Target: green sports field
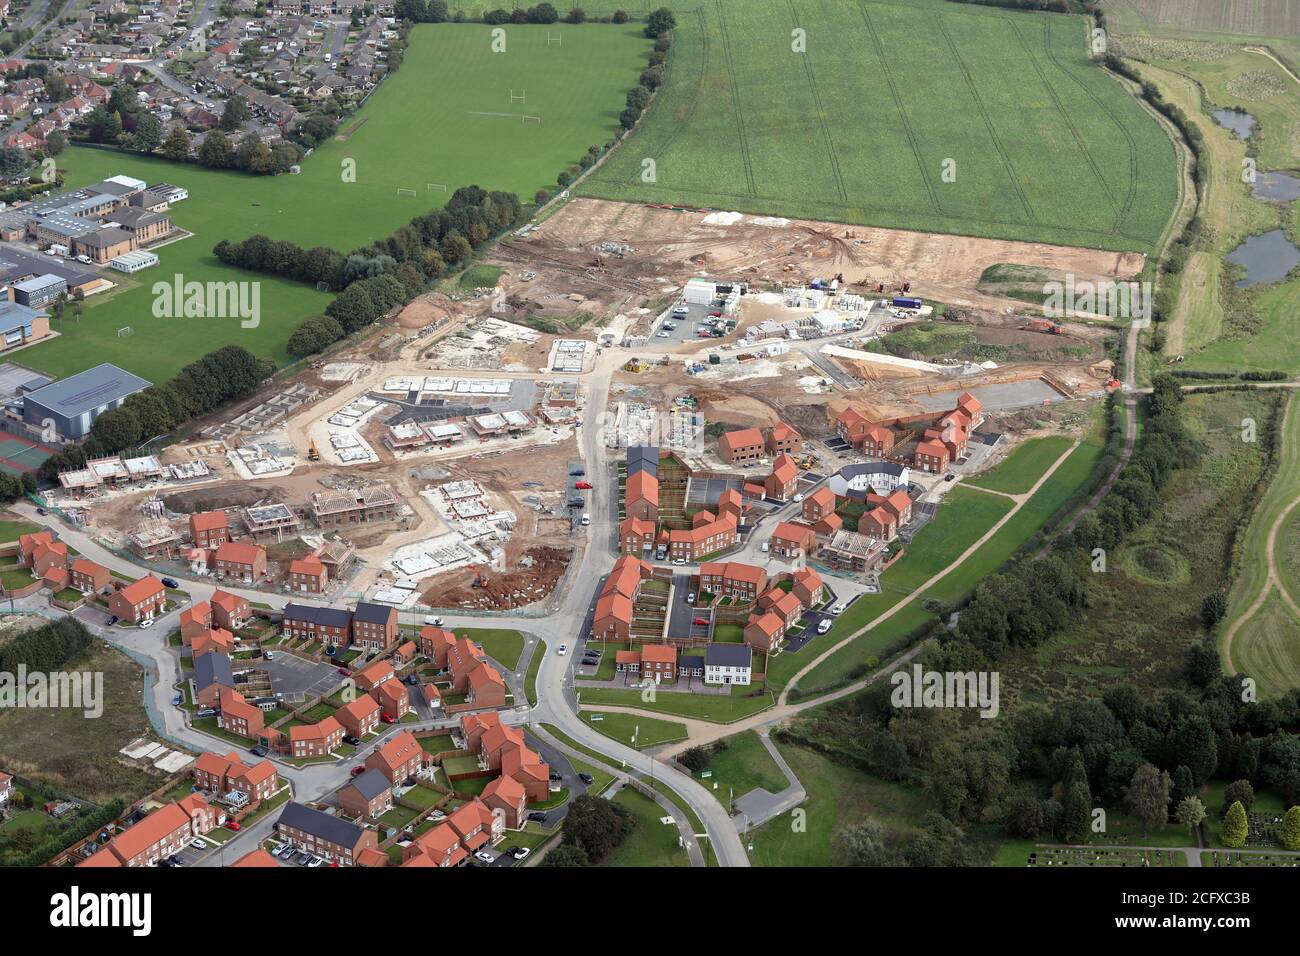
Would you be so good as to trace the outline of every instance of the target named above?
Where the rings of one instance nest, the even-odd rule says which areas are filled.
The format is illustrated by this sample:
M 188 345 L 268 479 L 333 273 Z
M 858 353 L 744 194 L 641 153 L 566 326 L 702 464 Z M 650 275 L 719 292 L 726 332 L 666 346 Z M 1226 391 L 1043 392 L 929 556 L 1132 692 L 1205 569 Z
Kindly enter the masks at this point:
M 526 202 L 592 146 L 615 136 L 626 91 L 636 83 L 649 45 L 636 26 L 587 25 L 566 35 L 562 46 L 547 46 L 545 26 L 509 26 L 505 53 L 491 53 L 487 26 L 444 24 L 415 27 L 403 65 L 339 131 L 348 138 L 328 140 L 303 162 L 301 175 L 262 178 L 103 150 L 71 147 L 58 158 L 72 187 L 120 173 L 185 186 L 191 197 L 173 207 L 174 222 L 195 236 L 157 249 L 162 264 L 124 280 L 131 288 L 87 300 L 79 323 L 69 319 L 54 328 L 62 337 L 22 351 L 19 362 L 60 377 L 108 360 L 154 381 L 163 380 L 188 362 L 221 345 L 234 343 L 285 362 L 287 337 L 304 318 L 321 312 L 331 297 L 299 284 L 222 267 L 210 253 L 219 239 L 239 240 L 257 232 L 309 246 L 325 244 L 346 252 L 380 238 L 417 215 L 443 203 L 458 186 L 471 184 L 517 192 Z M 177 275 L 201 281 L 260 280 L 262 321 L 257 329 L 240 329 L 237 319 L 200 321 L 154 318 L 151 285 Z M 343 182 L 343 161 L 356 162 L 356 182 Z M 119 338 L 118 330 L 128 325 L 134 334 Z M 399 195 L 397 189 L 414 189 L 415 196 Z M 522 122 L 524 112 L 543 122 Z M 511 104 L 511 89 L 524 98 Z
M 1083 17 L 1023 13 L 930 0 L 707 0 L 676 8 L 679 23 L 667 83 L 632 138 L 579 191 L 605 198 L 682 203 L 751 212 L 1112 249 L 1150 251 L 1158 241 L 1177 199 L 1174 149 L 1163 132 L 1118 83 L 1087 59 Z M 806 53 L 792 53 L 792 31 L 806 30 Z M 655 182 L 643 182 L 643 160 L 655 160 Z M 585 9 L 598 13 L 615 0 L 599 0 Z

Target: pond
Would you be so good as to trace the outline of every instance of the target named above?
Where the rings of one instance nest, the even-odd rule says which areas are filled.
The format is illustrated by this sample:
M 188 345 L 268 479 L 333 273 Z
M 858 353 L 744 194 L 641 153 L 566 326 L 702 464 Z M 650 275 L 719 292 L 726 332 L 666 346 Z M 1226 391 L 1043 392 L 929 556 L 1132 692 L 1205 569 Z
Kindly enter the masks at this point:
M 1276 202 L 1290 202 L 1300 199 L 1300 178 L 1286 173 L 1276 172 L 1267 172 L 1258 174 L 1254 187 L 1253 193 L 1256 198 Z
M 1236 283 L 1237 287 L 1247 287 L 1262 283 L 1279 281 L 1300 263 L 1300 250 L 1290 241 L 1282 230 L 1278 229 L 1264 234 L 1249 237 L 1239 246 L 1224 258 L 1228 261 L 1244 266 L 1246 270 L 1246 277 Z
M 1240 139 L 1245 140 L 1249 138 L 1256 123 L 1255 119 L 1251 114 L 1235 110 L 1221 109 L 1213 112 L 1212 116 L 1220 126 L 1230 130 Z

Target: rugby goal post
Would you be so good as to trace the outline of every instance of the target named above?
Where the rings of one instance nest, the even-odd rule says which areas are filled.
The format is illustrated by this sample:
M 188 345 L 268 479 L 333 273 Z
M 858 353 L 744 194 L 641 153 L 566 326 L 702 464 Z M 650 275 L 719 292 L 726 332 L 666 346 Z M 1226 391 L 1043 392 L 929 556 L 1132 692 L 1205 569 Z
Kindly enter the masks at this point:
M 562 32 L 558 32 L 553 35 L 548 29 L 547 42 L 548 47 L 553 45 L 558 46 L 562 46 Z
M 407 196 L 414 197 L 418 195 L 416 189 L 398 187 L 396 191 L 398 196 Z
M 526 91 L 524 88 L 517 91 L 512 88 L 509 94 L 511 103 L 526 103 Z

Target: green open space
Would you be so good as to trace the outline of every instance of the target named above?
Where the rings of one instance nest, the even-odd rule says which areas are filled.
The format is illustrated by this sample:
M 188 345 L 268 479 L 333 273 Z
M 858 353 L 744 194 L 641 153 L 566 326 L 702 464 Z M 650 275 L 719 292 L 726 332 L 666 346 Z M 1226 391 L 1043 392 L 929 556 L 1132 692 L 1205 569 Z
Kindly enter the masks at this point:
M 684 724 L 638 715 L 584 709 L 578 716 L 594 729 L 628 746 L 641 750 L 686 739 L 688 733 Z
M 633 817 L 635 828 L 622 844 L 612 852 L 602 865 L 614 867 L 680 867 L 690 865 L 686 850 L 679 846 L 679 831 L 676 825 L 660 822 L 666 813 L 656 802 L 633 789 L 625 787 L 614 796 L 614 802 L 630 811 Z
M 159 383 L 189 362 L 224 344 L 237 344 L 286 364 L 285 342 L 305 317 L 321 312 L 331 297 L 302 284 L 224 267 L 211 253 L 221 239 L 239 240 L 258 233 L 308 246 L 329 245 L 344 253 L 385 236 L 414 217 L 443 204 L 460 185 L 516 192 L 526 203 L 591 146 L 615 136 L 626 91 L 636 84 L 649 43 L 635 26 L 589 26 L 568 32 L 563 46 L 548 46 L 546 26 L 512 25 L 507 28 L 507 53 L 491 52 L 491 27 L 480 24 L 416 25 L 401 66 L 339 130 L 302 163 L 302 174 L 262 177 L 87 147 L 68 148 L 58 158 L 70 188 L 118 174 L 182 185 L 190 195 L 171 211 L 176 225 L 194 235 L 157 248 L 160 266 L 123 280 L 129 288 L 86 300 L 79 321 L 70 316 L 54 326 L 61 336 L 23 350 L 23 364 L 60 377 L 107 360 Z M 256 328 L 242 328 L 238 319 L 172 319 L 153 316 L 153 285 L 180 275 L 187 281 L 259 281 L 261 319 Z M 355 181 L 344 181 L 344 162 L 355 161 Z M 511 103 L 510 90 L 525 91 L 526 103 Z M 525 112 L 543 122 L 523 122 Z M 119 338 L 118 330 L 127 327 L 134 333 Z
M 482 646 L 486 654 L 501 664 L 512 670 L 516 668 L 524 646 L 524 637 L 518 630 L 481 628 L 462 628 L 457 631 L 458 636 L 468 637 Z
M 726 748 L 715 752 L 705 768 L 694 775 L 699 783 L 711 792 L 725 806 L 729 806 L 731 800 L 758 788 L 777 793 L 787 788 L 787 780 L 776 763 L 763 745 L 757 731 L 747 731 L 725 739 Z
M 1041 475 L 1070 447 L 1071 439 L 1062 435 L 1029 439 L 1017 446 L 994 470 L 967 480 L 962 483 L 1010 494 L 1022 494 L 1028 492 Z

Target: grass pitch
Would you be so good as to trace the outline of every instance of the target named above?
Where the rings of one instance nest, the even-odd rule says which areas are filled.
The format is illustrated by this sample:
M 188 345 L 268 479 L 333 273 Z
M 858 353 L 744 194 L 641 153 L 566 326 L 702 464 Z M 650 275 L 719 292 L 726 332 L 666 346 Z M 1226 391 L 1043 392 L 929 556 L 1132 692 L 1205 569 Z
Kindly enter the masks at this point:
M 667 83 L 635 135 L 579 191 L 607 198 L 679 203 L 909 229 L 1050 242 L 1100 248 L 1149 251 L 1157 242 L 1177 199 L 1174 147 L 1119 83 L 1087 59 L 1085 20 L 1075 16 L 1029 14 L 926 0 L 855 2 L 768 0 L 710 0 L 677 13 L 679 25 Z M 806 30 L 806 53 L 791 51 L 795 29 Z M 654 182 L 643 180 L 643 160 L 654 159 Z
M 507 26 L 505 53 L 492 53 L 488 26 L 443 24 L 415 27 L 403 66 L 374 92 L 364 107 L 340 126 L 340 135 L 316 149 L 296 176 L 258 177 L 100 149 L 70 148 L 58 158 L 71 188 L 120 173 L 185 186 L 191 197 L 172 209 L 175 223 L 195 235 L 157 249 L 160 266 L 124 279 L 129 288 L 87 300 L 79 323 L 70 318 L 54 326 L 63 336 L 22 351 L 21 363 L 60 377 L 108 360 L 157 383 L 221 344 L 238 344 L 283 363 L 289 361 L 283 345 L 302 319 L 322 311 L 331 297 L 297 283 L 244 273 L 219 264 L 210 252 L 220 239 L 240 240 L 257 232 L 309 246 L 326 244 L 345 252 L 374 241 L 427 210 L 442 205 L 457 187 L 470 184 L 517 192 L 526 203 L 588 149 L 615 136 L 626 90 L 636 84 L 648 45 L 636 26 L 589 25 L 567 37 L 564 46 L 547 46 L 545 26 Z M 188 320 L 154 318 L 152 284 L 171 281 L 176 273 L 195 281 L 258 280 L 261 284 L 261 323 L 256 329 L 242 329 L 237 319 Z M 344 160 L 355 160 L 355 182 L 343 181 Z M 542 123 L 522 121 L 522 114 L 541 117 Z M 128 325 L 134 334 L 119 338 L 118 330 Z

